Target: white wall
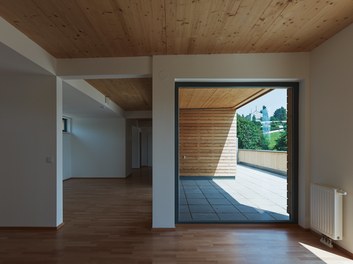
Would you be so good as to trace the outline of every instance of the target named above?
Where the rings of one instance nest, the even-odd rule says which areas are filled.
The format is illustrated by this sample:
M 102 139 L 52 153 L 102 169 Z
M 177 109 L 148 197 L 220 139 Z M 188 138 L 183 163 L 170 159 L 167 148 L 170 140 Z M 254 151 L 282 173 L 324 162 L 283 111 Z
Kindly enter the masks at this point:
M 1 126 L 0 149 L 0 226 L 10 226 L 55 227 L 62 223 L 62 187 L 60 183 L 62 179 L 60 174 L 62 165 L 61 152 L 61 132 L 57 138 L 59 129 L 57 116 L 61 116 L 61 86 L 54 76 L 29 75 L 25 76 L 17 75 L 15 76 L 0 76 L 0 122 Z
M 353 85 L 353 24 L 336 35 L 314 50 L 311 55 L 311 84 L 312 88 L 311 103 L 312 108 L 311 115 L 312 124 L 311 149 L 311 173 L 313 182 L 323 184 L 334 186 L 341 188 L 348 192 L 348 196 L 344 196 L 344 239 L 337 243 L 351 252 L 353 252 L 353 166 L 352 158 L 353 156 L 353 143 L 352 136 L 353 132 L 352 111 Z
M 71 153 L 71 134 L 69 133 L 63 133 L 63 181 L 72 177 L 72 169 L 71 162 L 72 158 Z
M 121 118 L 72 118 L 71 147 L 71 155 L 72 159 L 71 163 L 72 171 L 72 177 L 125 177 L 125 119 Z
M 175 79 L 180 78 L 235 79 L 259 80 L 301 80 L 300 95 L 300 129 L 299 138 L 300 142 L 299 179 L 299 224 L 308 228 L 308 187 L 309 177 L 308 168 L 309 153 L 308 146 L 310 117 L 309 108 L 309 53 L 295 53 L 289 54 L 283 53 L 281 54 L 253 54 L 219 55 L 171 56 L 154 56 L 153 61 L 153 228 L 175 227 L 175 178 L 175 111 L 174 107 L 175 99 Z

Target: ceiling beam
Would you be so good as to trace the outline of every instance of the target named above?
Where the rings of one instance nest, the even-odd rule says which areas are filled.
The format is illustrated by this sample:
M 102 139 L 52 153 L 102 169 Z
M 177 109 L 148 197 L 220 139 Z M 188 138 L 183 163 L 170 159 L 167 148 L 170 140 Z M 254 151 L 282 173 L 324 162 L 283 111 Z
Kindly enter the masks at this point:
M 6 21 L 0 16 L 0 42 L 7 46 L 18 53 L 31 61 L 50 73 L 55 75 L 56 71 L 56 58 L 55 58 L 37 44 L 13 26 Z
M 103 106 L 109 109 L 117 114 L 117 116 L 126 118 L 125 117 L 125 113 L 123 109 L 104 95 L 89 84 L 86 81 L 82 80 L 65 80 L 65 82 L 72 86 L 74 88 L 78 90 L 93 99 L 99 103 Z

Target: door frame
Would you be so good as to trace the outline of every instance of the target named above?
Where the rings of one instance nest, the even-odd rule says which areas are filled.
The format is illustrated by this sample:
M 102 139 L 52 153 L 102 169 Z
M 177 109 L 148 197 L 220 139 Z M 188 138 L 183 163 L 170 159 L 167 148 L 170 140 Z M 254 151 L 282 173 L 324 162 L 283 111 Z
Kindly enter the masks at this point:
M 291 183 L 290 181 L 291 189 L 291 213 L 289 221 L 254 222 L 212 222 L 214 221 L 206 222 L 202 222 L 202 224 L 209 223 L 230 224 L 235 223 L 239 224 L 246 223 L 262 223 L 266 224 L 281 223 L 285 223 L 298 224 L 298 186 L 299 174 L 298 176 L 299 160 L 299 89 L 300 85 L 299 81 L 285 82 L 281 81 L 275 82 L 276 81 L 246 82 L 219 82 L 215 81 L 195 82 L 190 82 L 176 81 L 175 84 L 175 224 L 181 224 L 185 222 L 179 222 L 179 152 L 179 89 L 183 87 L 198 88 L 234 88 L 234 89 L 242 87 L 249 88 L 258 88 L 260 87 L 277 89 L 282 88 L 292 89 L 292 93 L 290 97 L 290 104 L 289 103 L 287 98 L 287 105 L 291 106 L 292 116 L 292 131 L 291 142 L 287 142 L 291 147 L 291 169 Z M 198 222 L 186 222 L 189 224 L 198 224 Z

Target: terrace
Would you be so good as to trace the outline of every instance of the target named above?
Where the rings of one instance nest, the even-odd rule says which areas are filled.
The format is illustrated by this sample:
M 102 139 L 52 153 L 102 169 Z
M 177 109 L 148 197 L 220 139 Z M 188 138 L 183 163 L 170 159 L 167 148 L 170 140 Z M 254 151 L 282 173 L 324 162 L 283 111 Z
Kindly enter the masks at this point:
M 237 174 L 235 179 L 196 179 L 196 177 L 181 177 L 179 184 L 179 222 L 183 223 L 192 222 L 271 222 L 288 221 L 289 217 L 287 210 L 287 177 L 282 175 L 238 164 L 237 167 Z

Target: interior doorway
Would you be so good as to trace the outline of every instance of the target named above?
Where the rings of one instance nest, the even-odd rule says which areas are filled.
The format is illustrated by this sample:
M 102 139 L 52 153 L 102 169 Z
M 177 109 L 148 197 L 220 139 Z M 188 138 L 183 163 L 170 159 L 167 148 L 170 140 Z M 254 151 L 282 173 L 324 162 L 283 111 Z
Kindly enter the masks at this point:
M 130 131 L 127 132 L 131 134 L 131 163 L 132 169 L 137 169 L 143 167 L 152 167 L 152 119 L 140 119 L 138 120 L 133 120 Z
M 295 223 L 297 219 L 297 128 L 298 83 L 181 83 L 176 83 L 176 188 L 176 223 L 229 223 L 288 222 Z M 286 90 L 285 100 L 286 116 L 285 120 L 275 120 L 271 113 L 271 119 L 265 120 L 266 109 L 257 109 L 263 112 L 262 118 L 257 119 L 256 115 L 249 117 L 240 116 L 237 112 L 239 108 L 277 89 Z M 279 133 L 286 141 L 285 145 L 286 150 L 257 150 L 239 149 L 239 144 L 243 144 L 244 138 L 238 138 L 238 133 L 244 124 L 243 119 L 249 120 L 248 125 L 258 126 L 263 133 L 260 144 L 269 146 L 270 135 L 279 137 Z M 273 159 L 275 164 L 279 156 L 283 159 L 281 168 L 265 168 L 269 165 L 253 161 L 260 160 Z M 249 131 L 244 133 L 249 137 L 253 136 Z

